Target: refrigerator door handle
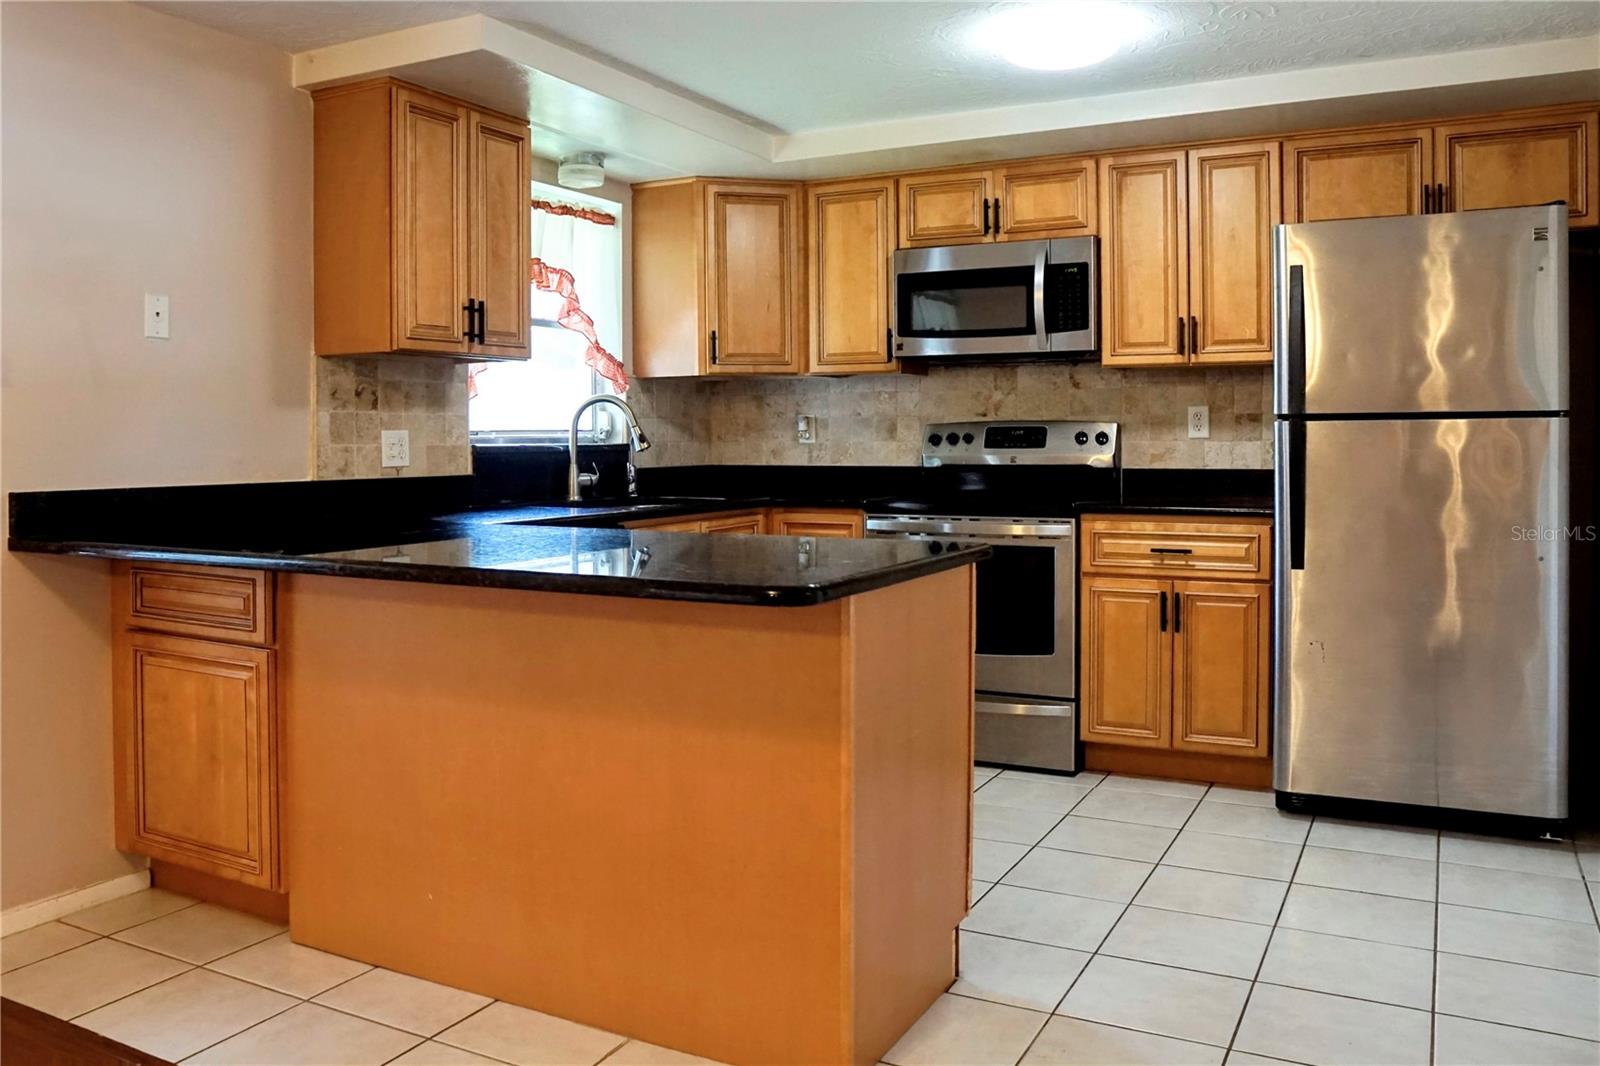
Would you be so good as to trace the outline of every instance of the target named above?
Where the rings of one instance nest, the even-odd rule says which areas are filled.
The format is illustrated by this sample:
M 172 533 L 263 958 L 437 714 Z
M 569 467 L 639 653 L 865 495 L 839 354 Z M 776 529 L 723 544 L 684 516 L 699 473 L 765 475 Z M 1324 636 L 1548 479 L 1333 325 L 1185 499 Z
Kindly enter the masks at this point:
M 1304 282 L 1304 265 L 1297 264 L 1289 267 L 1287 302 L 1287 331 L 1284 369 L 1286 388 L 1286 414 L 1303 414 L 1305 409 L 1306 340 Z
M 1286 423 L 1287 445 L 1286 465 L 1287 477 L 1287 513 L 1285 517 L 1288 546 L 1288 568 L 1293 571 L 1305 570 L 1306 444 L 1306 423 L 1298 419 Z

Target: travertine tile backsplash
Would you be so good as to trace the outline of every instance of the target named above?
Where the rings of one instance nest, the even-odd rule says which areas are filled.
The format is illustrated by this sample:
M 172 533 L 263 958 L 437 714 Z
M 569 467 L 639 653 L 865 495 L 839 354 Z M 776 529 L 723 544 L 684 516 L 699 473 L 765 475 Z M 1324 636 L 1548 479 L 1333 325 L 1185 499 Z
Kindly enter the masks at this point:
M 1138 369 L 1126 370 L 1087 364 L 1036 363 L 1012 366 L 934 367 L 927 374 L 878 377 L 720 380 L 670 379 L 636 381 L 628 396 L 655 446 L 639 458 L 647 465 L 734 464 L 904 465 L 918 462 L 925 422 L 977 419 L 1075 419 L 1117 421 L 1123 426 L 1123 462 L 1130 467 L 1259 469 L 1271 467 L 1270 367 Z M 1211 437 L 1204 440 L 1187 439 L 1186 408 L 1200 403 L 1209 406 Z M 817 441 L 809 445 L 796 442 L 796 418 L 803 413 L 814 417 Z
M 638 458 L 645 465 L 735 464 L 906 465 L 917 463 L 926 422 L 977 419 L 1076 419 L 1118 421 L 1123 426 L 1123 463 L 1127 467 L 1259 469 L 1271 467 L 1270 370 L 1262 367 L 1122 370 L 1087 364 L 1042 364 L 932 368 L 926 375 L 894 374 L 879 377 L 715 380 L 681 379 L 635 380 L 628 396 L 655 446 Z M 465 366 L 443 360 L 376 357 L 318 360 L 316 463 L 318 478 L 470 474 Z M 378 442 L 381 429 L 409 429 L 412 465 L 394 472 L 381 467 Z M 1210 407 L 1211 438 L 1187 439 L 1186 408 L 1197 403 Z M 813 416 L 817 441 L 807 446 L 794 440 L 798 415 Z
M 392 356 L 388 357 L 317 359 L 316 444 L 316 478 L 334 478 L 468 474 L 472 469 L 467 424 L 466 365 L 440 359 Z M 383 469 L 380 460 L 380 431 L 406 429 L 410 434 L 410 466 Z

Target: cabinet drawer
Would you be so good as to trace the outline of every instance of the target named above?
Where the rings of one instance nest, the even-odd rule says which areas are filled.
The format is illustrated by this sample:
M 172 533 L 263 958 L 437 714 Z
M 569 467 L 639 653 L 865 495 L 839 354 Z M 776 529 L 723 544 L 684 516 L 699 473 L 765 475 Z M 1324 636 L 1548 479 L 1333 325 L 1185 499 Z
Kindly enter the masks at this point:
M 133 564 L 127 567 L 127 586 L 123 598 L 124 624 L 132 628 L 251 644 L 269 644 L 273 638 L 273 575 L 257 570 L 169 565 L 153 566 Z
M 1127 519 L 1085 519 L 1083 523 L 1083 569 L 1088 572 L 1152 575 L 1176 574 L 1215 577 L 1233 580 L 1268 580 L 1270 573 L 1269 523 L 1264 520 L 1226 521 L 1146 521 Z

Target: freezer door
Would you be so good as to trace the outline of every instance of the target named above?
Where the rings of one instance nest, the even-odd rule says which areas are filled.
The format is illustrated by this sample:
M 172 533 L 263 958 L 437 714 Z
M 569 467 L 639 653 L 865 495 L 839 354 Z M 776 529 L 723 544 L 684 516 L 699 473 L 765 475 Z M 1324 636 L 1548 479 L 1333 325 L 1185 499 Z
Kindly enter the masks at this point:
M 1275 785 L 1281 791 L 1553 818 L 1567 816 L 1567 424 L 1564 417 L 1277 422 L 1278 476 L 1275 569 Z
M 1568 409 L 1567 208 L 1554 206 L 1286 225 L 1275 232 L 1274 266 L 1278 361 L 1275 380 L 1276 414 L 1341 414 L 1550 412 Z

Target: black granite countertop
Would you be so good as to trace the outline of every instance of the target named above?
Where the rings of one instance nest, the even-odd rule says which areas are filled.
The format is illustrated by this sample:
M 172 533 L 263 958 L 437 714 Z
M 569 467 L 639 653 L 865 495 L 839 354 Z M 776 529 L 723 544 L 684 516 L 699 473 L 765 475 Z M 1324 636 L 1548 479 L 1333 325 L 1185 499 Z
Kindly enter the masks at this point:
M 1269 472 L 1123 471 L 1088 495 L 1062 484 L 1024 483 L 1005 471 L 990 471 L 977 483 L 972 472 L 886 468 L 699 467 L 644 471 L 645 498 L 604 500 L 582 505 L 483 497 L 483 486 L 470 477 L 390 479 L 11 493 L 9 546 L 12 550 L 279 570 L 340 576 L 731 603 L 798 606 L 825 602 L 981 560 L 989 550 L 980 546 L 935 552 L 929 543 L 886 538 L 861 540 L 668 533 L 619 529 L 623 522 L 766 506 L 880 509 L 911 505 L 958 514 L 979 499 L 1038 518 L 1086 513 L 1180 513 L 1202 515 L 1271 515 Z

